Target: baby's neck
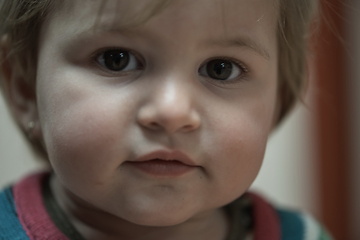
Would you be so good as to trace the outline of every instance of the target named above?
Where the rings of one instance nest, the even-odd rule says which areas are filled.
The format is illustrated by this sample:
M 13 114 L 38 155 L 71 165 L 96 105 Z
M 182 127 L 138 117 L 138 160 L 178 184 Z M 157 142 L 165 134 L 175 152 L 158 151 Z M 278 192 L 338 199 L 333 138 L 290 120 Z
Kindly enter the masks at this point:
M 119 239 L 126 240 L 189 240 L 225 240 L 229 231 L 229 222 L 225 213 L 222 209 L 218 209 L 200 214 L 195 217 L 175 226 L 161 227 L 151 227 L 134 224 L 125 220 L 103 211 L 99 210 L 73 195 L 62 187 L 53 175 L 51 181 L 51 186 L 54 196 L 57 200 L 61 208 L 65 213 L 73 225 L 84 238 L 88 240 L 98 240 L 102 239 L 111 240 Z
M 174 226 L 168 227 L 153 227 L 141 226 L 130 223 L 123 220 L 119 220 L 111 221 L 112 217 L 100 217 L 97 219 L 93 218 L 83 221 L 84 219 L 73 219 L 72 223 L 87 240 L 97 240 L 101 239 L 116 240 L 122 239 L 123 240 L 187 240 L 225 240 L 227 236 L 227 224 L 221 220 L 223 216 L 214 216 L 213 219 L 207 221 L 191 222 L 191 221 Z M 215 215 L 222 215 L 218 213 Z

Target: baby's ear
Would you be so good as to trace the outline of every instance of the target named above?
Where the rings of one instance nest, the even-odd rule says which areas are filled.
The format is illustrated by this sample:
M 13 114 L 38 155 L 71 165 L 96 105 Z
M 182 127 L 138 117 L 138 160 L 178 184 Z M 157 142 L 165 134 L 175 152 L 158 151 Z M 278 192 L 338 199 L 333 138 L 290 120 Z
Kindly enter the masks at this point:
M 39 119 L 36 98 L 35 82 L 36 76 L 36 63 L 31 61 L 30 56 L 24 56 L 20 54 L 10 54 L 11 49 L 9 41 L 7 36 L 5 36 L 1 39 L 0 48 L 0 67 L 4 93 L 11 112 L 22 129 L 26 131 L 29 127 L 29 123 L 34 128 L 34 126 L 39 126 Z M 31 129 L 34 136 L 40 134 L 39 130 Z

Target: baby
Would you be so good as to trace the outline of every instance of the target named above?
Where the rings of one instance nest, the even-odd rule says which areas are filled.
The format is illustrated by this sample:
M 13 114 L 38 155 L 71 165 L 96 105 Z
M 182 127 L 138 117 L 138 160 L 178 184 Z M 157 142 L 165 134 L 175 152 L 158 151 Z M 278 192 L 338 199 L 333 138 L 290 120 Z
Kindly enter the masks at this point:
M 291 108 L 303 91 L 307 33 L 309 25 L 317 4 L 314 0 L 76 0 L 1 0 L 0 4 L 1 70 L 1 86 L 14 119 L 22 129 L 36 151 L 48 161 L 51 168 L 49 172 L 32 174 L 0 193 L 0 239 L 46 239 L 173 240 L 272 240 L 331 239 L 321 226 L 305 214 L 275 208 L 259 196 L 246 192 L 260 171 L 268 136 Z

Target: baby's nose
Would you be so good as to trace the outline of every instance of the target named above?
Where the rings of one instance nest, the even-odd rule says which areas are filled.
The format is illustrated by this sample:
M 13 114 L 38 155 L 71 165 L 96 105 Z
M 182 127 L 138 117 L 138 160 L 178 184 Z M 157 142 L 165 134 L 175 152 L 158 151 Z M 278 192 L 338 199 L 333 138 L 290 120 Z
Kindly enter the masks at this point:
M 183 85 L 174 83 L 168 83 L 167 85 L 155 89 L 150 96 L 148 101 L 140 107 L 137 118 L 140 125 L 152 130 L 164 130 L 169 133 L 182 132 L 187 132 L 195 130 L 200 126 L 201 122 L 200 116 L 195 107 L 195 96 L 192 96 L 191 91 L 188 91 L 187 87 Z

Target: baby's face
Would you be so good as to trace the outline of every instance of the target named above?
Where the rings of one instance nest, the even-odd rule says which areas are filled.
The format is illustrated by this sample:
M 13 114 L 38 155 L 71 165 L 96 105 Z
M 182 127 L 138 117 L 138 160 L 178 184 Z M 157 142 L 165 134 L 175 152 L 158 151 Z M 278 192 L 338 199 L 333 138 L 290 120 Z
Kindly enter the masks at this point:
M 234 200 L 247 190 L 257 175 L 262 162 L 268 136 L 276 116 L 278 65 L 276 30 L 277 22 L 277 7 L 272 0 L 189 0 L 173 1 L 164 10 L 137 27 L 123 28 L 122 23 L 130 20 L 122 16 L 139 16 L 128 11 L 141 11 L 145 1 L 123 1 L 109 0 L 102 14 L 96 30 L 92 29 L 102 1 L 73 1 L 67 0 L 62 8 L 56 11 L 42 29 L 38 59 L 37 80 L 37 93 L 41 124 L 50 161 L 61 186 L 100 210 L 137 224 L 159 226 L 174 225 L 218 208 Z M 137 5 L 130 10 L 125 7 L 129 3 Z M 162 161 L 149 161 L 158 158 Z

